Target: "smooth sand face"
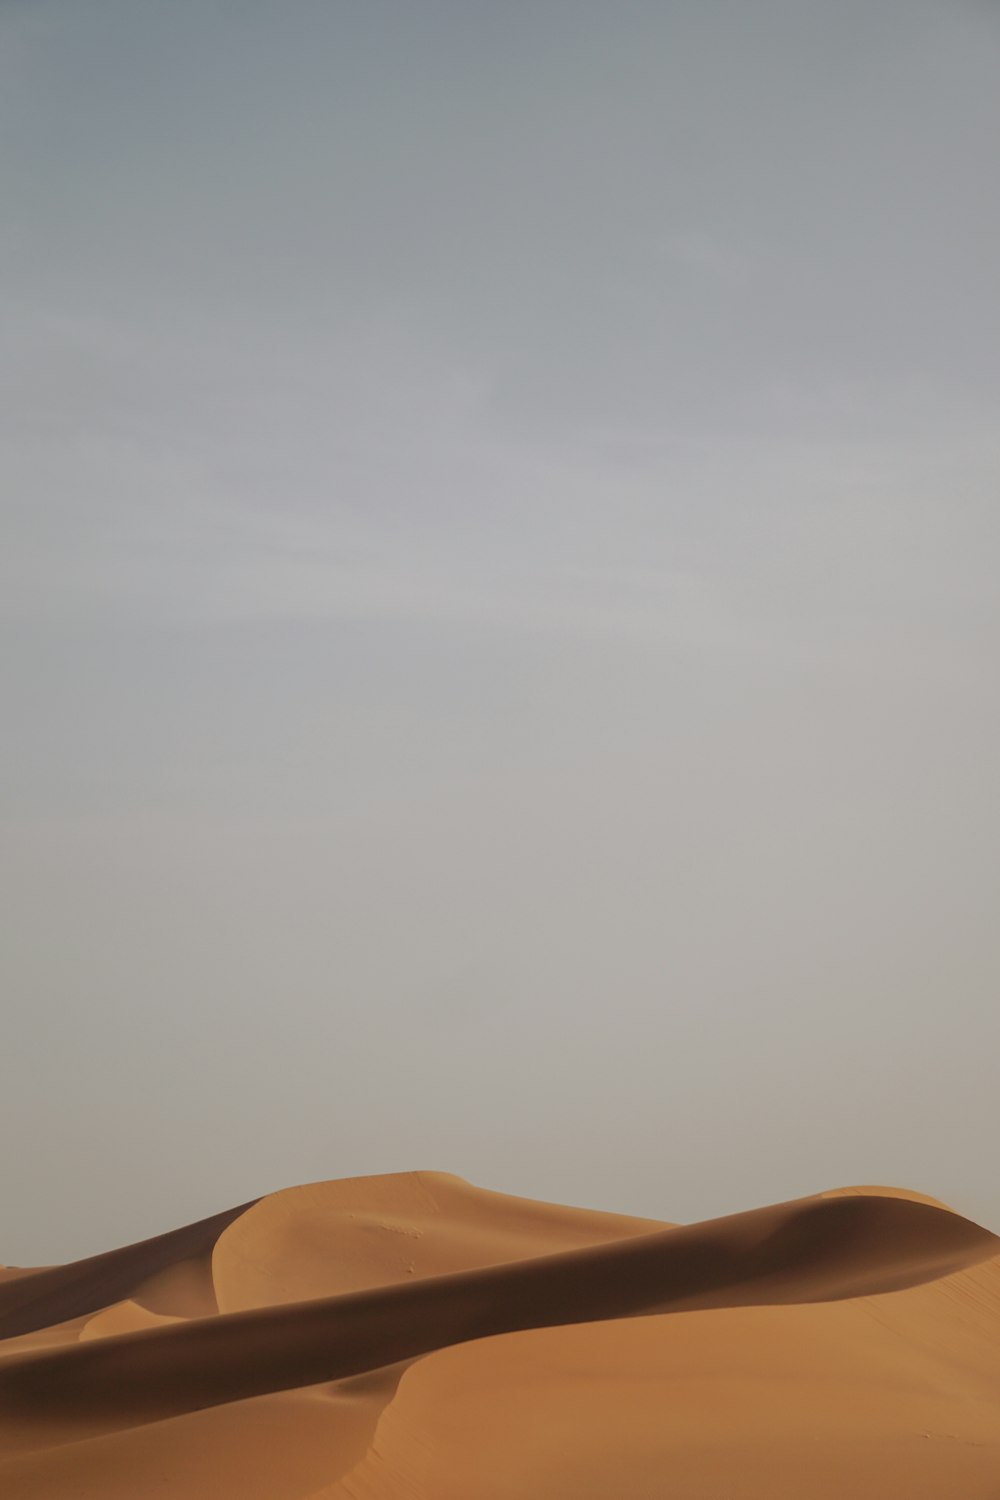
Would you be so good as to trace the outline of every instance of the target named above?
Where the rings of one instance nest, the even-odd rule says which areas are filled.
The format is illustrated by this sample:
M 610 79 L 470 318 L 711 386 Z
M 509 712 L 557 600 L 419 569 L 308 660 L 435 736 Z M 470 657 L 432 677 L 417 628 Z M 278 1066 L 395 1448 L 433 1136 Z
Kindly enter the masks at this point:
M 889 1190 L 852 1190 L 682 1228 L 491 1194 L 445 1174 L 415 1173 L 296 1187 L 147 1242 L 65 1267 L 0 1275 L 0 1493 L 14 1500 L 237 1497 L 241 1500 L 662 1500 L 780 1500 L 995 1499 L 1000 1492 L 1000 1240 L 936 1204 Z

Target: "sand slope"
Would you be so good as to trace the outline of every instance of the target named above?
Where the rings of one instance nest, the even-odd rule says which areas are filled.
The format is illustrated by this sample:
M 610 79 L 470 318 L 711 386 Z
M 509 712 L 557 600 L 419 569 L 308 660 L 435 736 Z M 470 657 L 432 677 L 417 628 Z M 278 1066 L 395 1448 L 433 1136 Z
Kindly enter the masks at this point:
M 339 1500 L 507 1500 L 516 1497 L 814 1497 L 998 1497 L 1000 1492 L 1000 1240 L 933 1202 L 885 1190 L 845 1191 L 680 1228 L 487 1193 L 447 1174 L 417 1173 L 299 1187 L 100 1258 L 0 1280 L 0 1492 L 7 1496 L 226 1496 Z

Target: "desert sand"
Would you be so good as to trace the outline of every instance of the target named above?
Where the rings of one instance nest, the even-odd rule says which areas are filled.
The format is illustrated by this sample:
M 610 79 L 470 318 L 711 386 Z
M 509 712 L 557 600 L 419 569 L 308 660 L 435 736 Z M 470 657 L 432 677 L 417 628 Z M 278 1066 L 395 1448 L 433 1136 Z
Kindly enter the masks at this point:
M 1000 1495 L 1000 1239 L 936 1202 L 886 1188 L 849 1189 L 684 1227 L 543 1203 L 485 1191 L 444 1173 L 418 1172 L 294 1187 L 141 1243 L 61 1267 L 0 1269 L 0 1493 L 8 1500 L 215 1500 L 844 1500 L 996 1500 Z

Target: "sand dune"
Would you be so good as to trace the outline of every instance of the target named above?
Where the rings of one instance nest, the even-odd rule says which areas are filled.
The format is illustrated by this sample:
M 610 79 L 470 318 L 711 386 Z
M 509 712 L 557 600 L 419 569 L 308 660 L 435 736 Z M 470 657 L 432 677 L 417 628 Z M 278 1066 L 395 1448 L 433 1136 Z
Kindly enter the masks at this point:
M 191 1315 L 218 1311 L 210 1275 L 211 1254 L 221 1232 L 252 1205 L 246 1204 L 140 1243 L 65 1265 L 36 1270 L 19 1270 L 14 1277 L 0 1283 L 0 1340 L 95 1311 L 149 1288 L 160 1301 L 164 1290 L 172 1285 L 179 1293 L 178 1312 Z
M 222 1495 L 370 1500 L 527 1497 L 812 1496 L 998 1496 L 1000 1488 L 1000 1239 L 939 1205 L 890 1190 L 849 1190 L 680 1228 L 487 1193 L 446 1174 L 416 1173 L 327 1183 L 281 1192 L 178 1231 L 74 1265 L 18 1274 L 0 1284 L 0 1493 L 13 1496 Z

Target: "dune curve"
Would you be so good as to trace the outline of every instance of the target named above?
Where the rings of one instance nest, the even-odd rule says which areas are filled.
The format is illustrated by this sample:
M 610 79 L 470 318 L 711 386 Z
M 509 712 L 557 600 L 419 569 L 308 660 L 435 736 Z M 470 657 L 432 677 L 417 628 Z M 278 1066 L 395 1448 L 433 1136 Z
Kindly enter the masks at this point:
M 138 1243 L 60 1266 L 18 1271 L 16 1276 L 0 1282 L 0 1341 L 98 1311 L 117 1301 L 133 1296 L 142 1286 L 178 1266 L 188 1266 L 210 1254 L 220 1234 L 257 1200 L 250 1202 Z
M 44 1412 L 47 1441 L 70 1439 L 104 1421 L 119 1427 L 161 1419 L 188 1410 L 351 1376 L 459 1343 L 526 1329 L 619 1318 L 664 1311 L 827 1301 L 888 1292 L 952 1273 L 999 1253 L 1000 1239 L 949 1212 L 901 1198 L 842 1197 L 804 1200 L 598 1246 L 299 1304 L 220 1316 L 21 1356 L 0 1365 L 0 1419 L 9 1441 L 31 1444 L 33 1416 Z

